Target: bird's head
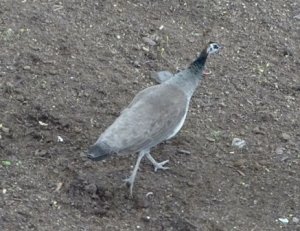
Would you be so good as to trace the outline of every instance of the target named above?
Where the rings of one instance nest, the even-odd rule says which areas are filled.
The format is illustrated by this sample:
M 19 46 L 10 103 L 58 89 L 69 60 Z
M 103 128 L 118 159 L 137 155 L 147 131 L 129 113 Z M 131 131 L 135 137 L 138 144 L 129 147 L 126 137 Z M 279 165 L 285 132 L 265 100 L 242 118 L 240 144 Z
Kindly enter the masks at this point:
M 206 51 L 208 55 L 214 54 L 219 52 L 222 47 L 222 45 L 221 47 L 218 43 L 214 42 L 209 42 L 207 46 L 207 47 Z

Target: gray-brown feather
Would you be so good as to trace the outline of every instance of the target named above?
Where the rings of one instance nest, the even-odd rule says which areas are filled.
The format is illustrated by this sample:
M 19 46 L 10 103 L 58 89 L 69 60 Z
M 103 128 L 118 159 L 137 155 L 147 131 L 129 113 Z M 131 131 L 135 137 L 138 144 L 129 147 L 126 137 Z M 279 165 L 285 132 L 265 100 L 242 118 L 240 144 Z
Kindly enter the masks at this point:
M 131 103 L 105 132 L 101 135 L 96 143 L 100 144 L 105 142 L 115 152 L 119 152 L 138 151 L 148 149 L 160 143 L 168 138 L 174 131 L 184 116 L 188 105 L 188 100 L 184 92 L 175 86 L 166 84 L 149 87 L 137 94 Z

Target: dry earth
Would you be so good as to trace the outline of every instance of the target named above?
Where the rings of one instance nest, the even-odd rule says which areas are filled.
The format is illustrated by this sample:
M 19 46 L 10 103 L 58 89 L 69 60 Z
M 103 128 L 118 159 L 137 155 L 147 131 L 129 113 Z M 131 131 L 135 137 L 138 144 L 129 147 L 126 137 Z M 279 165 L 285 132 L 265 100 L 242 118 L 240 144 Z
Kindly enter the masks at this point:
M 217 231 L 238 230 L 300 230 L 300 66 L 300 3 L 296 0 L 233 1 L 175 0 L 156 1 L 40 0 L 1 0 L 0 5 L 0 173 L 0 230 L 213 230 Z M 217 41 L 224 46 L 222 53 L 209 59 L 208 68 L 213 72 L 202 83 L 193 97 L 186 124 L 177 137 L 153 150 L 154 157 L 160 160 L 170 159 L 170 170 L 154 173 L 151 165 L 145 160 L 141 165 L 134 191 L 134 199 L 128 198 L 128 189 L 122 186 L 122 179 L 128 176 L 131 166 L 135 163 L 136 155 L 114 158 L 101 162 L 91 162 L 86 157 L 86 150 L 131 100 L 138 91 L 154 84 L 150 77 L 151 71 L 168 70 L 175 72 L 187 66 L 210 40 Z M 242 149 L 235 149 L 231 144 L 233 137 L 246 140 L 246 146 Z M 148 191 L 154 194 L 146 197 Z

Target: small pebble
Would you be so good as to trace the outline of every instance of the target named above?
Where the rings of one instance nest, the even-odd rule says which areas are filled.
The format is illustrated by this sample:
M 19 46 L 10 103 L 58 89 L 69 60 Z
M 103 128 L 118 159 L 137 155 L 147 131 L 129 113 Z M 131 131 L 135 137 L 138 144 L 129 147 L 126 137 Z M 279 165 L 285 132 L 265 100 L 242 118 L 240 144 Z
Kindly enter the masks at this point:
M 142 47 L 142 51 L 143 50 L 147 52 L 149 52 L 149 49 L 146 47 Z
M 133 63 L 134 67 L 141 67 L 140 63 L 138 61 L 134 61 Z
M 194 43 L 195 41 L 195 39 L 193 38 L 188 38 L 188 40 L 190 43 Z
M 48 126 L 48 124 L 41 121 L 39 121 L 39 125 L 44 126 Z
M 240 149 L 244 147 L 246 145 L 246 141 L 239 138 L 234 138 L 232 141 L 232 146 L 236 147 Z
M 141 219 L 145 222 L 149 222 L 151 218 L 149 217 L 151 216 L 143 216 Z
M 58 73 L 58 71 L 56 70 L 49 70 L 49 74 L 53 75 L 57 75 Z
M 63 184 L 64 183 L 60 182 L 58 183 L 57 184 L 57 188 L 56 186 L 55 192 L 59 192 L 63 185 Z
M 281 147 L 277 147 L 275 151 L 276 154 L 278 155 L 282 155 L 284 152 L 284 148 L 280 146 Z
M 32 68 L 29 66 L 24 66 L 23 69 L 26 70 L 30 70 Z
M 187 186 L 191 187 L 195 187 L 197 185 L 191 181 L 187 181 L 189 182 L 186 182 Z
M 282 163 L 283 162 L 289 159 L 289 157 L 287 156 L 285 156 L 281 158 Z
M 286 218 L 278 218 L 279 221 L 284 224 L 288 224 L 289 222 L 290 221 Z
M 176 151 L 180 154 L 190 155 L 192 153 L 190 151 L 179 149 L 181 150 L 178 150 Z
M 43 150 L 37 149 L 36 151 L 35 149 L 34 155 L 37 156 L 43 157 L 47 155 L 49 153 L 45 150 Z
M 282 140 L 286 141 L 286 142 L 290 140 L 291 138 L 291 136 L 290 135 L 286 133 L 282 133 L 281 136 Z
M 144 37 L 142 38 L 144 42 L 151 46 L 155 46 L 156 44 L 156 42 L 151 39 L 147 37 Z
M 293 217 L 292 220 L 293 223 L 299 223 L 299 218 L 295 217 Z
M 61 136 L 57 136 L 57 141 L 60 142 L 64 142 L 63 138 Z
M 8 130 L 10 129 L 3 126 L 1 126 L 1 130 L 5 133 L 9 133 L 10 130 Z
M 215 142 L 216 140 L 215 139 L 210 137 L 206 137 L 207 140 L 211 142 Z

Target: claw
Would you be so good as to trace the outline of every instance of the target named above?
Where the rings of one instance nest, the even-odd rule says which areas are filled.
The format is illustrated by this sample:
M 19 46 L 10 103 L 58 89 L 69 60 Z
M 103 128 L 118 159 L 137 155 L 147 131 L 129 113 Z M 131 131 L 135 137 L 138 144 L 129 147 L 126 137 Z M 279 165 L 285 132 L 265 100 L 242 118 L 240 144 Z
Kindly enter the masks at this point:
M 163 166 L 169 162 L 169 160 L 167 160 L 159 163 L 154 164 L 154 170 L 156 173 L 158 169 L 159 171 L 159 169 L 164 170 L 169 169 L 169 167 L 165 167 Z
M 160 169 L 165 170 L 170 168 L 168 167 L 164 167 L 165 164 L 169 162 L 169 160 L 168 160 L 161 162 L 158 163 L 150 154 L 151 153 L 147 153 L 146 156 L 154 166 L 154 170 L 155 172 Z

